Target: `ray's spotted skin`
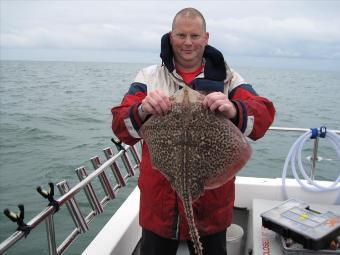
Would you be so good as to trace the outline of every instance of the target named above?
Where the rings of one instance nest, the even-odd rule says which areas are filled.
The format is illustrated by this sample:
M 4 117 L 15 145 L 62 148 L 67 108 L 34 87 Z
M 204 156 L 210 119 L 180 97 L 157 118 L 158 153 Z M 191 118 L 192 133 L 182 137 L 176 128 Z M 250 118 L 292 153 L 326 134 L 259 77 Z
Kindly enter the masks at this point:
M 186 87 L 176 92 L 171 99 L 172 103 L 171 111 L 167 114 L 162 116 L 153 116 L 141 127 L 141 135 L 148 145 L 151 155 L 153 165 L 161 171 L 170 182 L 173 188 L 182 200 L 189 226 L 191 239 L 193 240 L 195 250 L 197 254 L 202 254 L 202 245 L 199 239 L 199 233 L 195 224 L 192 206 L 192 202 L 199 198 L 204 193 L 204 189 L 211 189 L 219 187 L 235 176 L 235 175 L 246 163 L 250 157 L 252 152 L 251 148 L 243 134 L 231 122 L 221 114 L 213 112 L 202 105 L 204 96 L 198 92 L 193 90 L 188 87 Z

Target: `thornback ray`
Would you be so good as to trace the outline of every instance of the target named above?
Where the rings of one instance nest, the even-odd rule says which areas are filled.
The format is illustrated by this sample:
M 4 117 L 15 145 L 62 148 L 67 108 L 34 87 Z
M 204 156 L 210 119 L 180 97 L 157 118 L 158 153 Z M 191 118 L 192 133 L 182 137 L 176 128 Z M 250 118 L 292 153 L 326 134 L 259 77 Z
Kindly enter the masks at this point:
M 171 110 L 168 114 L 160 116 L 151 116 L 149 120 L 144 123 L 140 131 L 142 137 L 147 144 L 150 152 L 153 166 L 161 171 L 161 172 L 169 181 L 172 187 L 177 193 L 182 200 L 189 227 L 190 237 L 193 242 L 196 254 L 202 255 L 202 245 L 199 239 L 199 233 L 195 224 L 192 203 L 202 195 L 205 189 L 211 189 L 219 187 L 234 177 L 237 172 L 244 166 L 251 156 L 252 150 L 245 137 L 233 123 L 221 114 L 213 112 L 202 105 L 203 95 L 186 86 L 184 88 L 176 92 L 171 98 L 172 105 Z

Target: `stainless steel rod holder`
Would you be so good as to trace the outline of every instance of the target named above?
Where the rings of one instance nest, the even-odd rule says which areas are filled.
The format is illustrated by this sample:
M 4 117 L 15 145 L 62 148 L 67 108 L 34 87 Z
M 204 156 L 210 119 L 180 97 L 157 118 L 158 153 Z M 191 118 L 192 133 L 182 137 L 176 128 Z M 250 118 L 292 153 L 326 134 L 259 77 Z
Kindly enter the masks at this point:
M 96 214 L 99 214 L 103 212 L 104 211 L 98 198 L 91 182 L 89 182 L 84 188 L 85 193 L 88 200 L 93 210 Z M 88 175 L 84 166 L 83 166 L 81 167 L 80 167 L 75 170 L 78 177 L 80 181 L 81 181 L 88 177 Z
M 110 167 L 115 177 L 117 184 L 121 187 L 127 186 L 123 176 L 122 175 L 121 171 L 117 163 L 115 162 L 113 162 L 113 163 Z M 113 157 L 113 152 L 111 148 L 109 147 L 108 147 L 103 150 L 105 155 L 108 161 L 111 157 Z
M 67 207 L 77 228 L 79 229 L 81 233 L 84 233 L 88 231 L 89 229 L 88 225 L 74 197 L 73 197 L 68 201 L 66 203 Z M 57 186 L 59 190 L 62 195 L 63 195 L 70 191 L 68 183 L 65 180 L 58 183 Z
M 127 151 L 127 150 L 131 147 L 127 145 L 125 146 L 116 144 L 116 147 L 118 151 L 123 151 L 123 155 L 121 157 L 123 163 L 126 170 L 127 170 L 128 176 L 127 176 L 123 178 L 127 178 L 135 175 L 133 168 L 128 156 Z
M 108 199 L 111 200 L 115 198 L 115 194 L 107 176 L 104 170 L 102 173 L 100 173 L 98 177 L 99 177 L 101 184 Z M 98 169 L 101 165 L 101 162 L 99 157 L 97 156 L 91 158 L 92 166 L 93 164 L 94 169 Z
M 57 249 L 55 237 L 55 231 L 53 217 L 53 213 L 46 218 L 45 223 L 47 235 L 48 246 L 49 254 L 52 255 L 57 255 Z
M 137 165 L 140 165 L 140 160 L 141 158 L 138 151 L 135 146 L 131 146 L 130 148 L 131 152 L 132 157 L 133 155 L 134 160 Z

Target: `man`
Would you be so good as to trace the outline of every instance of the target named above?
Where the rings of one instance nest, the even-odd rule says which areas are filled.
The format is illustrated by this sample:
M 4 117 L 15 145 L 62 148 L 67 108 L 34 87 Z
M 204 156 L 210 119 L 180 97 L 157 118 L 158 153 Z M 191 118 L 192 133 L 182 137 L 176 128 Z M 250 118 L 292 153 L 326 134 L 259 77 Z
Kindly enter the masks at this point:
M 209 34 L 206 30 L 206 26 L 204 18 L 200 12 L 192 8 L 185 8 L 175 15 L 172 26 L 172 31 L 161 38 L 161 53 L 162 65 L 156 65 L 148 67 L 140 71 L 124 97 L 120 106 L 112 108 L 113 121 L 112 128 L 117 137 L 127 144 L 133 145 L 140 140 L 139 129 L 150 115 L 162 115 L 170 111 L 171 107 L 169 97 L 186 84 L 192 88 L 206 94 L 203 104 L 212 111 L 220 111 L 225 117 L 229 119 L 247 136 L 254 140 L 262 137 L 272 122 L 275 114 L 274 106 L 270 101 L 257 95 L 251 85 L 245 83 L 242 77 L 227 66 L 221 53 L 216 49 L 208 45 Z M 179 240 L 189 240 L 188 227 L 184 212 L 182 203 L 164 176 L 152 166 L 147 145 L 143 142 L 142 149 L 142 157 L 138 184 L 141 193 L 140 204 L 140 223 L 142 227 L 141 254 L 156 255 L 176 254 Z M 226 229 L 231 223 L 235 192 L 234 178 L 217 189 L 206 190 L 203 196 L 193 203 L 195 222 L 200 234 L 204 254 L 226 254 Z M 194 254 L 192 243 L 188 241 L 190 252 Z

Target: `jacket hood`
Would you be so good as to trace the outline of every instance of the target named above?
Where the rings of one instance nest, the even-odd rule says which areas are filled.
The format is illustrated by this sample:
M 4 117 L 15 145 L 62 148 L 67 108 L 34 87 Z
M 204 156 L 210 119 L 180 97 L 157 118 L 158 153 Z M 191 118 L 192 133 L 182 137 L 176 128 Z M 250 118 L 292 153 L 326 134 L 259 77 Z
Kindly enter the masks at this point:
M 206 79 L 218 81 L 224 81 L 226 78 L 226 67 L 225 63 L 224 58 L 221 52 L 215 48 L 209 45 L 206 45 L 203 55 L 204 61 L 205 59 L 204 75 Z M 162 36 L 161 41 L 161 51 L 160 56 L 166 68 L 171 72 L 173 72 L 175 68 L 173 60 L 174 56 L 171 44 L 170 43 L 170 35 L 171 34 L 167 33 Z

